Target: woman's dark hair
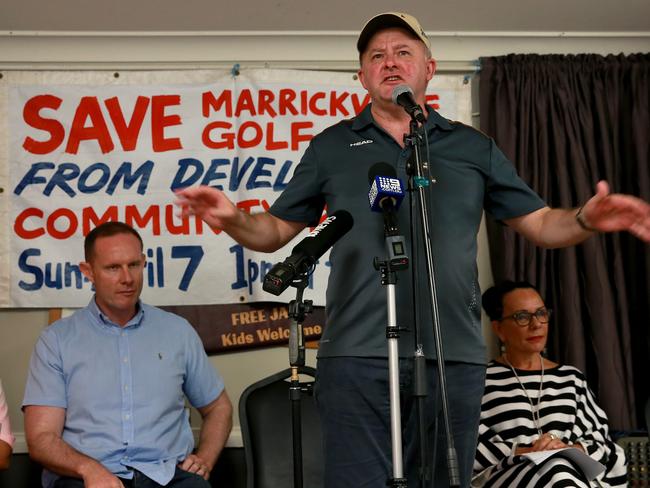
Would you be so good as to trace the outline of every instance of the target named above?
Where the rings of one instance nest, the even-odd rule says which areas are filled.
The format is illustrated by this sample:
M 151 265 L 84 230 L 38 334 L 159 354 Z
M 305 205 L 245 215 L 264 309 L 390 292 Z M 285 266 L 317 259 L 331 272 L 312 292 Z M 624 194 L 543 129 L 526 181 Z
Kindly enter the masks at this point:
M 493 321 L 501 319 L 503 315 L 503 296 L 516 289 L 532 289 L 539 293 L 539 290 L 533 285 L 526 281 L 516 281 L 506 280 L 491 287 L 482 294 L 482 304 L 483 308 L 489 317 L 491 321 Z
M 143 242 L 141 237 L 137 231 L 127 224 L 120 222 L 109 221 L 101 224 L 88 233 L 84 242 L 84 247 L 85 261 L 88 262 L 93 258 L 94 246 L 96 240 L 101 237 L 108 237 L 120 234 L 132 234 L 138 239 L 142 249 L 143 247 Z

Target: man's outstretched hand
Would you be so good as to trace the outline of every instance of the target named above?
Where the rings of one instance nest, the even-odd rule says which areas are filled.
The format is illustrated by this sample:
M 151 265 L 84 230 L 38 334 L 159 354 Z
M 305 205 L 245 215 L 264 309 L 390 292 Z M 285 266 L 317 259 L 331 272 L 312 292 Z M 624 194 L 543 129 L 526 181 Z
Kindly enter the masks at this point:
M 584 223 L 589 227 L 600 232 L 628 231 L 645 242 L 650 242 L 650 204 L 634 196 L 623 194 L 610 193 L 609 184 L 605 181 L 600 181 L 597 185 L 595 195 L 585 203 L 581 210 Z
M 215 188 L 207 186 L 196 186 L 183 189 L 176 192 L 176 199 L 174 204 L 178 206 L 182 217 L 192 215 L 196 215 L 208 224 L 213 230 L 222 230 L 227 227 L 228 223 L 237 218 L 239 211 L 224 193 Z

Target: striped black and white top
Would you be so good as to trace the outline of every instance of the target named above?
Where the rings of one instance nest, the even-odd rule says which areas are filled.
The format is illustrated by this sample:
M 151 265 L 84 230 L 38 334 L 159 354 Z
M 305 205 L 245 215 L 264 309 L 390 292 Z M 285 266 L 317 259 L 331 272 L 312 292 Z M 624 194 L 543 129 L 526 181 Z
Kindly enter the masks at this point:
M 577 481 L 572 482 L 567 479 L 575 469 L 568 462 L 568 468 L 536 465 L 521 456 L 512 455 L 517 445 L 530 445 L 539 437 L 530 402 L 510 368 L 492 360 L 488 365 L 486 376 L 486 386 L 482 402 L 477 451 L 474 467 L 475 477 L 473 486 L 590 486 L 621 487 L 626 486 L 626 469 L 624 452 L 609 436 L 606 414 L 597 404 L 582 372 L 572 366 L 560 366 L 545 370 L 539 415 L 539 427 L 543 433 L 552 433 L 567 444 L 580 443 L 590 457 L 606 466 L 606 470 L 589 484 Z M 534 405 L 537 406 L 541 375 L 539 371 L 515 370 Z

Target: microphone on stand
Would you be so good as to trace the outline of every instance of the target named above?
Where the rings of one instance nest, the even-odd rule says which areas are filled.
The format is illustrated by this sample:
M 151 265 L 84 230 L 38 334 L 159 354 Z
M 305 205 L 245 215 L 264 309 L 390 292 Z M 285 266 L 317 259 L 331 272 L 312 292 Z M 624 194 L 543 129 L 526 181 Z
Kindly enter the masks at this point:
M 393 270 L 408 268 L 408 258 L 406 251 L 404 237 L 399 234 L 397 223 L 397 213 L 405 194 L 401 180 L 397 176 L 394 167 L 387 163 L 381 162 L 373 165 L 368 172 L 368 179 L 370 186 L 368 197 L 371 210 L 375 212 L 382 212 L 384 220 L 384 232 L 389 261 Z
M 289 287 L 295 279 L 308 272 L 318 259 L 334 244 L 353 227 L 353 219 L 350 213 L 345 210 L 338 210 L 328 217 L 294 247 L 290 256 L 285 261 L 275 264 L 264 277 L 263 290 L 278 296 Z
M 384 214 L 385 226 L 386 231 L 389 235 L 397 231 L 396 212 L 399 208 L 404 197 L 404 192 L 401 180 L 398 178 L 394 167 L 387 163 L 383 162 L 373 164 L 368 172 L 368 181 L 370 185 L 368 196 L 371 210 L 375 212 L 381 212 Z
M 403 84 L 395 87 L 392 92 L 392 102 L 404 108 L 407 113 L 416 121 L 424 124 L 426 120 L 422 107 L 415 101 L 413 91 L 408 85 Z

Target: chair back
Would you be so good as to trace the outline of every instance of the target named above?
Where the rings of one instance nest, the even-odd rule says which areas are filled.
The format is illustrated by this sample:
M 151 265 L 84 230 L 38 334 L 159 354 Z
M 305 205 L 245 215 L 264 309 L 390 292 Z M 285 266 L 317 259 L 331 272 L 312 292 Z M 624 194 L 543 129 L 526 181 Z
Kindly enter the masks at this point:
M 294 486 L 293 465 L 292 408 L 289 388 L 292 369 L 288 368 L 250 385 L 242 394 L 239 403 L 239 414 L 246 462 L 247 478 L 247 488 L 290 488 Z M 300 383 L 308 391 L 303 391 L 300 396 L 300 412 L 302 436 L 303 487 L 308 488 L 319 488 L 323 486 L 323 457 L 320 421 L 313 396 L 311 393 L 316 369 L 307 366 L 299 367 L 299 373 L 310 378 Z

